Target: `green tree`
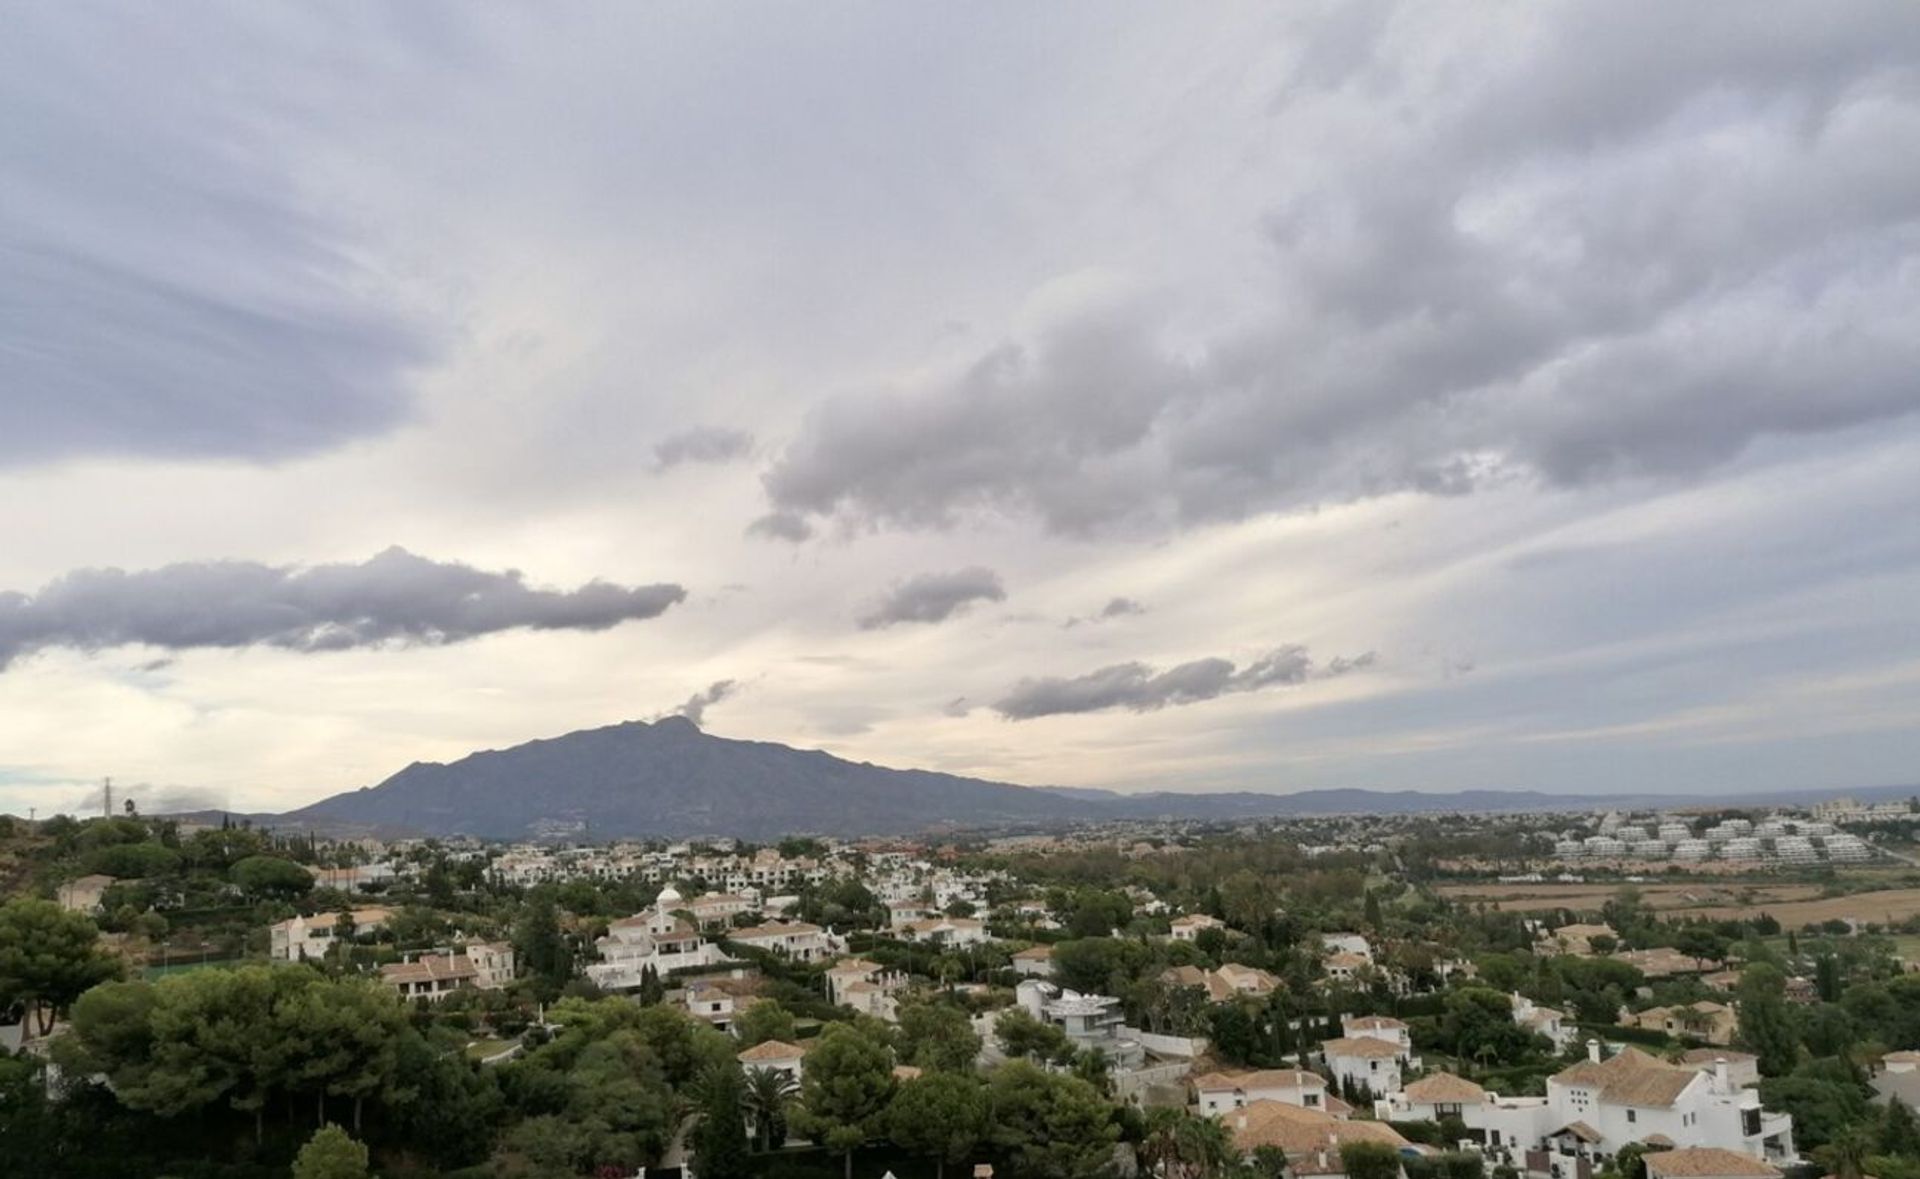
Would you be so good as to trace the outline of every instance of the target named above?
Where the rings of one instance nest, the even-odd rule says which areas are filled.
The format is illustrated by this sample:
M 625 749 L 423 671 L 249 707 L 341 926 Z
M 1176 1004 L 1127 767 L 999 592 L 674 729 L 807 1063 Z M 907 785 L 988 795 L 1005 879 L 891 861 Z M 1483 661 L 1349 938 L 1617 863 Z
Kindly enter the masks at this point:
M 886 1046 L 850 1024 L 828 1026 L 807 1057 L 799 1102 L 792 1119 L 796 1131 L 821 1143 L 829 1152 L 842 1155 L 846 1179 L 851 1179 L 853 1154 L 861 1145 L 881 1132 L 883 1116 L 894 1087 L 891 1055 Z
M 1072 1057 L 1072 1047 L 1064 1031 L 1057 1026 L 1038 1019 L 1022 1008 L 1014 1007 L 1001 1011 L 994 1024 L 995 1035 L 1004 1053 L 1010 1057 L 1064 1063 Z
M 1342 1167 L 1347 1179 L 1398 1179 L 1400 1172 L 1400 1157 L 1392 1147 L 1384 1143 L 1369 1141 L 1343 1143 L 1340 1147 Z
M 1867 1160 L 1874 1147 L 1873 1133 L 1865 1125 L 1855 1124 L 1841 1129 L 1827 1144 L 1816 1149 L 1813 1153 L 1815 1159 L 1833 1179 L 1866 1179 Z
M 312 890 L 315 880 L 306 868 L 292 860 L 271 855 L 250 855 L 233 864 L 229 871 L 229 879 L 249 895 L 258 898 L 289 899 L 303 895 Z
M 1878 1145 L 1881 1152 L 1887 1154 L 1920 1158 L 1920 1126 L 1911 1107 L 1896 1095 L 1890 1099 L 1882 1125 Z
M 980 1050 L 981 1041 L 963 1010 L 949 1002 L 934 1000 L 918 1000 L 901 1004 L 898 1011 L 897 1041 L 903 1062 L 933 1071 L 958 1072 L 970 1070 Z
M 766 1151 L 784 1143 L 787 1112 L 799 1090 L 798 1086 L 786 1070 L 768 1068 L 751 1068 L 745 1074 L 744 1103 L 761 1150 Z
M 0 906 L 0 1009 L 18 1004 L 26 1008 L 28 1024 L 38 1035 L 48 1035 L 57 1016 L 65 1012 L 86 990 L 120 975 L 118 962 L 100 949 L 97 929 L 93 922 L 50 901 L 22 898 Z
M 1763 963 L 1750 966 L 1744 971 L 1737 989 L 1739 1037 L 1743 1044 L 1758 1057 L 1758 1069 L 1764 1077 L 1784 1076 L 1792 1071 L 1798 1058 L 1800 1038 L 1785 996 L 1785 980 L 1778 968 Z
M 792 1042 L 797 1036 L 795 1016 L 775 999 L 761 999 L 738 1012 L 733 1022 L 733 1031 L 743 1048 L 773 1040 Z
M 689 1137 L 696 1172 L 706 1179 L 739 1179 L 748 1172 L 748 1141 L 745 1127 L 744 1082 L 738 1067 L 714 1066 L 703 1074 L 696 1089 L 698 1101 L 698 1119 Z
M 1235 1155 L 1233 1144 L 1223 1125 L 1216 1119 L 1201 1117 L 1186 1108 L 1163 1108 L 1149 1110 L 1146 1120 L 1146 1132 L 1140 1145 L 1141 1160 L 1150 1173 L 1169 1179 L 1210 1179 L 1228 1169 Z
M 557 911 L 551 899 L 544 895 L 536 895 L 529 902 L 515 927 L 513 939 L 517 962 L 524 965 L 528 972 L 548 995 L 556 994 L 571 976 L 573 965 L 571 952 L 560 930 Z
M 976 1149 L 988 1130 L 989 1112 L 985 1086 L 976 1076 L 954 1072 L 930 1073 L 900 1086 L 888 1107 L 887 1134 L 900 1147 L 935 1159 L 937 1179 L 944 1179 L 944 1166 L 949 1162 L 963 1162 Z
M 292 1167 L 293 1179 L 366 1179 L 368 1172 L 368 1149 L 338 1126 L 328 1124 L 317 1130 L 299 1152 Z
M 1047 1072 L 1028 1062 L 1015 1059 L 995 1070 L 989 1081 L 989 1101 L 992 1114 L 991 1140 L 998 1148 L 1012 1156 L 1020 1173 L 1047 1179 L 1083 1179 L 1106 1172 L 1112 1161 L 1112 1149 L 1120 1134 L 1112 1105 L 1092 1086 L 1079 1078 Z

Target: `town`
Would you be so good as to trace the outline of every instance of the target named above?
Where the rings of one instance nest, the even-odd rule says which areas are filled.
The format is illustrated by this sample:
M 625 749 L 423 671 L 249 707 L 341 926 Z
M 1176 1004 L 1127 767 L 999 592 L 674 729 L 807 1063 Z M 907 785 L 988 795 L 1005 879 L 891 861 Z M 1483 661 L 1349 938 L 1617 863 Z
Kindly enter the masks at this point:
M 1866 1169 L 1881 1179 L 1920 1177 L 1920 864 L 1920 804 L 1834 802 L 1803 810 L 1332 816 L 1239 823 L 1147 822 L 871 840 L 536 842 L 353 838 L 135 815 L 8 821 L 4 862 L 15 897 L 0 912 L 0 994 L 10 1006 L 0 1149 L 81 1158 L 111 1139 L 114 1156 L 272 1158 L 335 1122 L 371 1147 L 383 1174 L 626 1175 L 668 1168 L 699 1176 L 940 1173 L 948 1164 L 1015 1176 L 1167 1175 L 1440 1179 L 1765 1179 Z

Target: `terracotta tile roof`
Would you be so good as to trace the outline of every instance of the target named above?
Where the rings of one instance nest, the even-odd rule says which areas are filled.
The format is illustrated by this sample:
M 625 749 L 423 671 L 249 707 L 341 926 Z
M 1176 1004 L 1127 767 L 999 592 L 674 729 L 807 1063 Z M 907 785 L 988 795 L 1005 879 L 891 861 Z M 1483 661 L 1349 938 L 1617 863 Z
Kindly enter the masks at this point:
M 1381 1142 L 1399 1151 L 1410 1143 L 1385 1123 L 1344 1121 L 1328 1113 L 1270 1100 L 1258 1100 L 1223 1118 L 1237 1146 L 1243 1153 L 1261 1146 L 1279 1147 L 1291 1157 L 1337 1148 L 1337 1144 L 1365 1141 Z
M 1741 1152 L 1709 1147 L 1689 1147 L 1647 1154 L 1644 1158 L 1650 1176 L 1689 1177 L 1693 1179 L 1780 1179 L 1781 1171 L 1763 1160 Z
M 923 1074 L 923 1070 L 917 1066 L 907 1065 L 895 1065 L 892 1070 L 892 1074 L 896 1080 L 907 1081 L 920 1078 Z
M 1364 1036 L 1360 1037 L 1345 1037 L 1324 1041 L 1322 1045 L 1323 1052 L 1330 1058 L 1335 1056 L 1354 1057 L 1365 1059 L 1382 1059 L 1398 1057 L 1402 1051 L 1400 1047 L 1376 1038 Z
M 1569 1134 L 1580 1140 L 1589 1144 L 1598 1144 L 1603 1137 L 1598 1130 L 1583 1121 L 1574 1121 L 1549 1135 L 1549 1137 L 1557 1137 L 1564 1134 Z
M 1487 1094 L 1484 1088 L 1466 1079 L 1447 1072 L 1436 1072 L 1406 1085 L 1403 1091 L 1406 1098 L 1412 1101 L 1428 1104 L 1481 1104 L 1486 1100 Z
M 1702 1075 L 1693 1069 L 1675 1066 L 1630 1047 L 1604 1062 L 1582 1061 L 1554 1075 L 1552 1080 L 1558 1083 L 1597 1090 L 1600 1100 L 1613 1104 L 1647 1107 L 1670 1107 L 1685 1089 Z
M 794 1060 L 804 1056 L 807 1050 L 804 1046 L 770 1039 L 737 1054 L 737 1060 L 743 1063 L 760 1063 L 774 1061 Z
M 1366 1030 L 1407 1030 L 1409 1025 L 1402 1021 L 1389 1017 L 1374 1015 L 1343 1020 L 1344 1027 Z
M 1355 969 L 1369 964 L 1369 959 L 1357 954 L 1346 951 L 1339 951 L 1329 956 L 1326 961 L 1329 967 L 1342 967 L 1350 969 Z
M 409 984 L 444 980 L 457 981 L 478 977 L 478 970 L 466 956 L 424 955 L 412 961 L 380 966 L 381 980 L 393 985 Z
M 1053 945 L 1037 945 L 1012 954 L 1012 959 L 1033 961 L 1038 960 L 1051 960 L 1054 954 Z

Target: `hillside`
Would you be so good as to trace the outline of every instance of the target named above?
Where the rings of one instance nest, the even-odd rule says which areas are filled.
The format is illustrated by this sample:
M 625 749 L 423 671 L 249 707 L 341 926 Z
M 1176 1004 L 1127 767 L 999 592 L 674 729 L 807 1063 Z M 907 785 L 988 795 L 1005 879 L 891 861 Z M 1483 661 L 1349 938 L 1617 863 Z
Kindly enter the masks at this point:
M 414 763 L 376 786 L 334 796 L 280 818 L 282 823 L 320 823 L 499 838 L 521 837 L 547 830 L 573 830 L 596 837 L 721 834 L 763 839 L 796 832 L 831 834 L 902 833 L 944 825 L 974 826 L 1096 818 L 1100 807 L 1027 788 L 923 771 L 891 769 L 770 743 L 733 740 L 707 735 L 685 718 L 667 718 L 656 723 L 628 722 L 468 756 L 450 764 Z

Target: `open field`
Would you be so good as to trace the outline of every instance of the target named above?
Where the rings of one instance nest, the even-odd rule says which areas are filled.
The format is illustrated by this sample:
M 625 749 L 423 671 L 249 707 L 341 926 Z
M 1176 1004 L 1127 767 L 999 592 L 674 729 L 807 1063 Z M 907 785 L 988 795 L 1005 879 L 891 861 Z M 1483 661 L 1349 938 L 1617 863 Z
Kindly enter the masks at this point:
M 1897 923 L 1920 914 L 1920 887 L 1859 893 L 1848 896 L 1740 906 L 1715 905 L 1679 908 L 1665 911 L 1678 916 L 1698 916 L 1717 919 L 1751 916 L 1756 910 L 1763 910 L 1778 920 L 1785 929 L 1796 929 L 1808 924 L 1837 919 L 1850 919 L 1865 923 Z
M 1749 897 L 1755 906 L 1819 900 L 1824 889 L 1818 884 L 1757 885 L 1703 880 L 1689 883 L 1625 885 L 1614 883 L 1564 884 L 1546 883 L 1504 884 L 1461 883 L 1437 885 L 1435 892 L 1456 901 L 1485 901 L 1501 910 L 1526 912 L 1559 909 L 1590 910 L 1599 908 L 1627 886 L 1637 890 L 1644 905 L 1656 911 L 1665 912 L 1724 906 L 1744 906 Z

